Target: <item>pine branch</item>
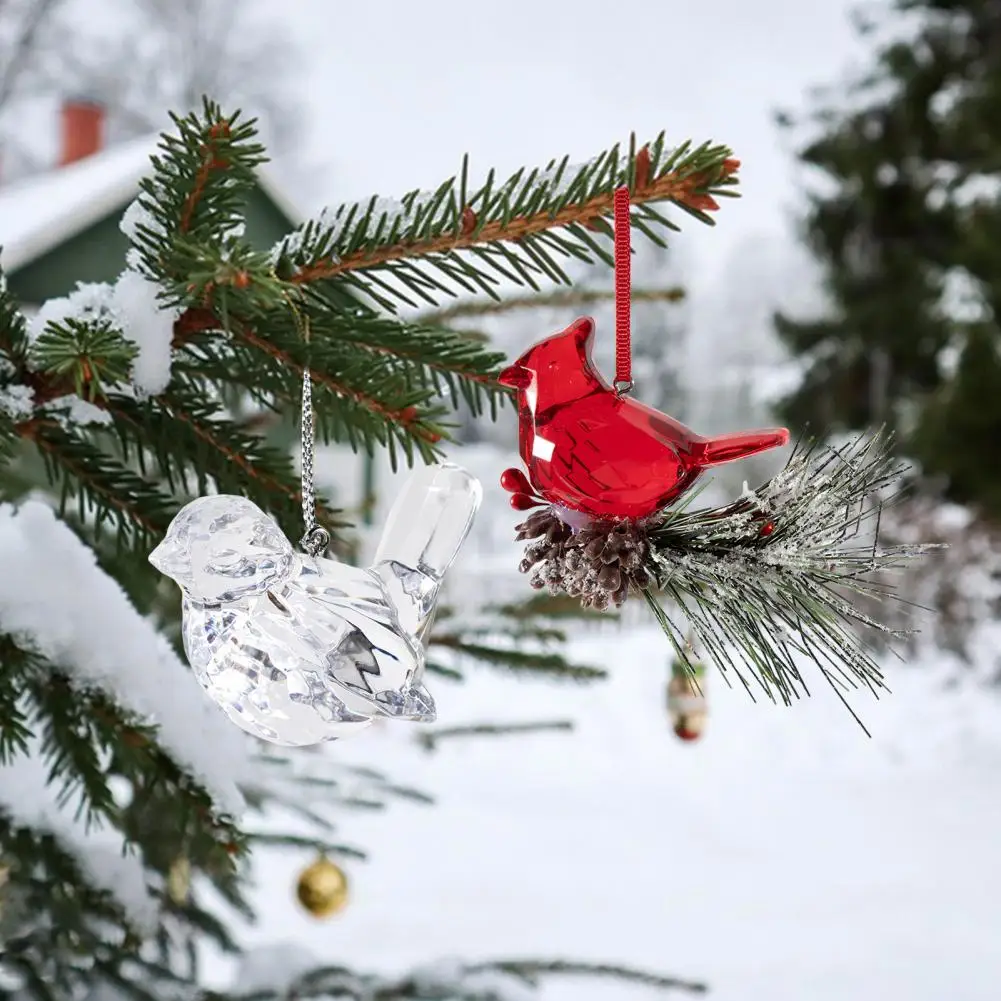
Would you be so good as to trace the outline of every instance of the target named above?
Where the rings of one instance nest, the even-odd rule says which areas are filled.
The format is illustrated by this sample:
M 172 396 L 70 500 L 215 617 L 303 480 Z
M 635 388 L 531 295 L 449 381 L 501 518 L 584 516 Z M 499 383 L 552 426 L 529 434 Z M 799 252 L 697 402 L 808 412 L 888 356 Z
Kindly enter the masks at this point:
M 509 395 L 495 383 L 496 373 L 505 362 L 504 353 L 485 350 L 463 334 L 434 323 L 420 321 L 408 323 L 389 319 L 359 307 L 344 315 L 326 307 L 323 313 L 311 321 L 314 337 L 346 345 L 377 359 L 381 365 L 388 365 L 411 381 L 438 394 L 448 394 L 455 405 L 461 395 L 475 415 L 482 413 L 486 402 L 492 411 Z M 315 302 L 314 289 L 309 289 L 310 303 Z
M 100 961 L 116 957 L 121 962 L 120 941 L 132 935 L 132 929 L 109 892 L 91 887 L 76 859 L 51 836 L 15 827 L 0 813 L 0 841 L 16 864 L 4 889 L 4 907 L 0 914 L 0 924 L 5 924 L 1 954 L 3 967 L 24 976 L 27 996 L 40 999 L 70 997 L 85 978 L 79 966 L 70 958 L 85 954 Z M 55 957 L 68 957 L 63 963 Z
M 520 648 L 495 646 L 476 642 L 468 637 L 476 632 L 472 630 L 453 633 L 437 630 L 431 635 L 430 644 L 432 650 L 448 650 L 458 655 L 475 658 L 478 663 L 516 672 L 551 675 L 578 681 L 591 681 L 607 678 L 607 672 L 600 668 L 568 662 L 562 655 L 550 652 L 526 650 Z
M 25 753 L 32 734 L 29 723 L 29 709 L 23 698 L 24 679 L 32 668 L 35 656 L 17 645 L 11 637 L 0 634 L 0 729 L 0 766 L 9 763 L 16 754 Z
M 467 972 L 473 974 L 483 971 L 497 971 L 516 976 L 531 984 L 537 984 L 542 977 L 558 975 L 609 978 L 664 990 L 676 989 L 694 993 L 706 993 L 708 988 L 707 984 L 635 969 L 624 965 L 565 961 L 508 960 L 466 967 Z
M 444 740 L 466 737 L 523 735 L 544 732 L 568 732 L 574 730 L 574 724 L 570 721 L 550 721 L 501 724 L 474 724 L 450 727 L 440 727 L 432 729 L 422 729 L 417 735 L 418 742 L 427 751 L 437 750 L 439 743 Z
M 299 522 L 302 495 L 300 479 L 287 452 L 267 446 L 259 436 L 245 433 L 238 425 L 222 416 L 217 407 L 194 385 L 179 377 L 168 392 L 157 399 L 143 403 L 117 396 L 107 402 L 125 459 L 135 459 L 142 475 L 147 476 L 150 458 L 173 493 L 206 492 L 209 479 L 222 492 L 240 493 L 275 515 L 286 530 Z M 348 527 L 321 498 L 316 506 L 317 518 L 332 532 Z
M 421 314 L 420 321 L 445 325 L 456 320 L 477 317 L 506 315 L 511 312 L 527 310 L 585 308 L 599 303 L 614 302 L 615 294 L 614 289 L 558 288 L 545 292 L 521 296 L 507 296 L 500 300 L 480 301 L 467 301 Z M 646 302 L 675 303 L 683 301 L 686 294 L 684 289 L 678 286 L 661 289 L 633 288 L 630 293 L 630 300 L 633 304 Z
M 0 257 L 0 353 L 10 359 L 13 364 L 23 363 L 28 347 L 26 323 L 16 300 L 8 287 L 6 277 L 2 267 L 2 257 Z
M 31 735 L 40 736 L 36 729 L 43 727 L 43 746 L 53 761 L 53 776 L 82 787 L 85 812 L 102 815 L 109 823 L 129 825 L 112 799 L 107 782 L 109 775 L 124 777 L 134 788 L 134 804 L 143 798 L 142 787 L 148 783 L 153 794 L 173 804 L 173 822 L 184 824 L 197 814 L 201 819 L 208 849 L 218 849 L 220 841 L 227 843 L 240 836 L 230 821 L 213 815 L 210 795 L 157 744 L 155 727 L 147 724 L 117 704 L 111 694 L 99 689 L 77 685 L 62 666 L 18 645 L 13 637 L 0 633 L 0 661 L 4 666 L 3 677 L 22 700 L 22 712 Z M 14 753 L 26 750 L 23 741 Z
M 210 310 L 190 310 L 177 322 L 175 342 L 186 348 L 188 357 L 175 362 L 175 370 L 217 385 L 240 386 L 266 407 L 296 407 L 307 359 L 313 380 L 318 430 L 323 441 L 347 441 L 355 450 L 387 447 L 395 464 L 398 447 L 412 462 L 415 449 L 425 461 L 433 461 L 439 453 L 435 446 L 448 432 L 436 419 L 447 412 L 431 403 L 435 393 L 398 366 L 388 352 L 384 363 L 374 367 L 367 349 L 362 349 L 348 337 L 342 340 L 330 332 L 330 314 L 318 316 L 308 348 L 292 313 L 287 311 L 271 320 L 267 338 L 231 314 L 227 318 L 231 338 L 224 353 L 203 339 L 208 332 L 225 328 Z M 481 351 L 481 355 L 492 368 L 494 356 Z M 384 326 L 379 332 L 385 339 L 390 337 Z M 486 367 L 483 360 L 466 366 Z
M 521 996 L 525 987 L 538 988 L 544 979 L 556 976 L 569 976 L 612 979 L 661 990 L 677 990 L 704 994 L 708 989 L 705 984 L 653 973 L 622 965 L 571 961 L 522 959 L 442 966 L 413 972 L 394 979 L 360 974 L 341 965 L 323 966 L 300 976 L 282 990 L 267 989 L 241 996 L 240 1001 L 266 1001 L 281 998 L 287 1001 L 298 998 L 320 999 L 352 999 L 358 1001 L 443 1001 L 501 1001 L 508 995 Z
M 607 624 L 611 616 L 580 608 L 579 602 L 543 595 L 535 595 L 519 603 L 485 606 L 471 619 L 446 605 L 438 606 L 436 625 L 429 638 L 429 658 L 425 665 L 428 672 L 456 681 L 464 680 L 462 668 L 469 659 L 485 665 L 520 672 L 535 672 L 581 681 L 598 680 L 607 674 L 600 668 L 575 663 L 558 650 L 567 640 L 567 631 L 557 622 L 571 620 Z M 437 654 L 445 654 L 448 662 L 442 663 Z
M 662 246 L 660 231 L 678 228 L 652 206 L 668 201 L 703 222 L 712 223 L 707 212 L 718 208 L 713 196 L 731 194 L 739 164 L 725 147 L 706 144 L 694 149 L 688 143 L 671 152 L 665 149 L 663 134 L 637 152 L 634 140 L 625 156 L 617 145 L 581 167 L 568 167 L 568 158 L 531 171 L 519 170 L 498 186 L 492 170 L 484 184 L 472 192 L 467 189 L 468 164 L 432 193 L 411 192 L 398 204 L 378 199 L 343 205 L 304 225 L 274 248 L 277 272 L 294 284 L 308 284 L 342 277 L 383 307 L 392 309 L 396 300 L 415 306 L 418 299 L 435 306 L 438 293 L 453 294 L 456 286 L 468 292 L 482 291 L 497 298 L 495 287 L 502 279 L 539 289 L 538 278 L 571 284 L 556 258 L 613 261 L 606 247 L 616 187 L 630 185 L 633 200 L 632 225 Z
M 186 303 L 189 290 L 192 255 L 202 247 L 217 247 L 220 241 L 231 246 L 239 242 L 231 235 L 242 226 L 244 199 L 257 183 L 253 170 L 265 160 L 263 147 L 254 141 L 256 132 L 253 120 L 239 123 L 240 113 L 225 117 L 216 103 L 205 100 L 201 115 L 171 116 L 177 132 L 160 136 L 159 154 L 152 157 L 153 175 L 142 179 L 130 236 L 145 274 L 163 281 L 167 292 L 165 303 Z
M 266 832 L 258 832 L 248 830 L 244 832 L 248 842 L 254 845 L 276 847 L 304 848 L 316 853 L 338 858 L 351 858 L 357 860 L 364 860 L 368 857 L 365 852 L 351 846 L 321 838 L 284 833 Z
M 97 401 L 107 393 L 107 386 L 127 382 L 131 365 L 137 354 L 135 345 L 128 343 L 105 317 L 89 323 L 74 320 L 50 323 L 31 347 L 31 358 L 38 370 L 51 376 L 46 385 L 37 387 L 42 391 L 40 400 L 51 399 L 63 389 L 89 401 Z
M 563 621 L 568 619 L 594 625 L 607 623 L 618 620 L 618 613 L 614 610 L 599 611 L 592 608 L 583 607 L 579 601 L 565 594 L 551 594 L 544 591 L 530 596 L 520 602 L 487 606 L 486 610 L 491 611 L 515 623 L 529 624 L 538 619 Z
M 138 548 L 163 535 L 176 509 L 173 500 L 87 440 L 51 421 L 33 419 L 18 426 L 20 434 L 34 443 L 42 456 L 50 483 L 60 489 L 60 516 L 65 515 L 70 499 L 75 496 L 79 515 L 82 520 L 93 514 L 98 535 L 106 522 L 114 524 L 118 543 Z

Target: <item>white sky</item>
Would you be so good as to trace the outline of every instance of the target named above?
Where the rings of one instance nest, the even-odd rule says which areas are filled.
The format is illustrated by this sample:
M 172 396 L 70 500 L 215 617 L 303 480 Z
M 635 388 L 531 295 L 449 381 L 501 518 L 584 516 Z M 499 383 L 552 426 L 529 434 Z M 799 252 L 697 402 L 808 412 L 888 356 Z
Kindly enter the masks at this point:
M 333 202 L 375 193 L 394 196 L 416 187 L 432 187 L 457 169 L 463 152 L 469 151 L 477 175 L 493 165 L 504 172 L 566 154 L 581 161 L 635 131 L 642 140 L 666 129 L 670 141 L 713 139 L 731 146 L 741 161 L 742 200 L 725 202 L 714 231 L 687 220 L 677 246 L 683 257 L 699 265 L 691 287 L 716 280 L 716 272 L 750 236 L 769 235 L 784 227 L 793 196 L 793 161 L 771 119 L 775 108 L 799 108 L 809 87 L 838 81 L 860 49 L 850 30 L 847 0 L 717 0 L 713 5 L 685 0 L 639 0 L 614 5 L 603 0 L 512 0 L 489 5 L 466 0 L 384 0 L 374 3 L 284 0 L 284 18 L 311 56 L 304 87 L 311 132 L 304 154 L 314 168 L 321 165 L 319 198 Z

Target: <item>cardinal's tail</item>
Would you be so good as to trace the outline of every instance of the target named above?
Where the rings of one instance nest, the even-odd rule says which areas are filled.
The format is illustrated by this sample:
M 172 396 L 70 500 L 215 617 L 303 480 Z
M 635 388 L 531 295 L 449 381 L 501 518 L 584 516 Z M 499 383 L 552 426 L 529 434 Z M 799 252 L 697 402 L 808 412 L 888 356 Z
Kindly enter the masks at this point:
M 444 463 L 418 469 L 409 477 L 391 510 L 375 558 L 373 568 L 387 586 L 399 613 L 401 626 L 412 635 L 423 639 L 431 620 L 444 573 L 452 563 L 469 531 L 482 498 L 482 487 L 477 479 L 457 465 Z
M 775 428 L 731 433 L 707 439 L 704 444 L 704 453 L 699 459 L 704 466 L 712 466 L 748 457 L 770 449 L 786 445 L 789 440 L 789 431 L 784 428 Z

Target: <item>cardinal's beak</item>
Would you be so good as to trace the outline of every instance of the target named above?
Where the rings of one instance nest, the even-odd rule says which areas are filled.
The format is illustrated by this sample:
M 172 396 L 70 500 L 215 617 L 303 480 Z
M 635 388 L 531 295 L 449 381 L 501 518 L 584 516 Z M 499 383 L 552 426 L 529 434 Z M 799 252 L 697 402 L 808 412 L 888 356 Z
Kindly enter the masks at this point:
M 500 385 L 521 390 L 530 384 L 532 375 L 528 369 L 518 363 L 514 363 L 501 371 L 497 377 L 497 381 Z

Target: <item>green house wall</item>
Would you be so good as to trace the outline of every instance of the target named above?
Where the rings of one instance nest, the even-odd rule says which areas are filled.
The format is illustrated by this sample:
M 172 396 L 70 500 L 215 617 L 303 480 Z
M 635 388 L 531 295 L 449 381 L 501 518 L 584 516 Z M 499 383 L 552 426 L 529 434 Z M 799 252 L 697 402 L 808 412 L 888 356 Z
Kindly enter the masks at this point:
M 8 275 L 9 288 L 24 306 L 37 306 L 49 299 L 68 295 L 80 282 L 112 282 L 123 270 L 129 242 L 119 228 L 120 220 L 128 202 L 111 214 Z M 296 226 L 260 188 L 255 188 L 248 198 L 245 208 L 246 238 L 257 249 L 267 249 Z

